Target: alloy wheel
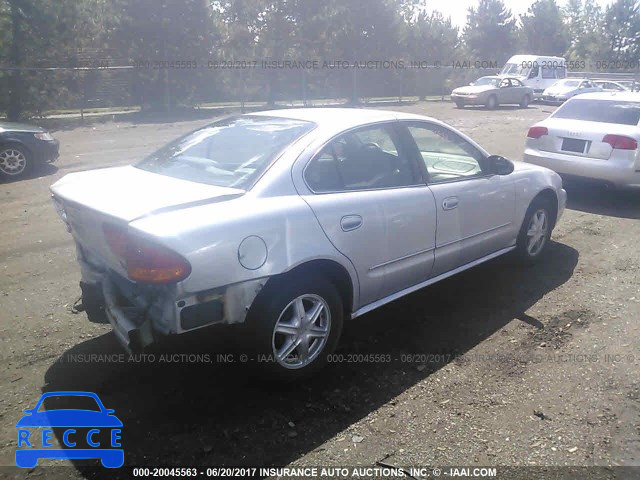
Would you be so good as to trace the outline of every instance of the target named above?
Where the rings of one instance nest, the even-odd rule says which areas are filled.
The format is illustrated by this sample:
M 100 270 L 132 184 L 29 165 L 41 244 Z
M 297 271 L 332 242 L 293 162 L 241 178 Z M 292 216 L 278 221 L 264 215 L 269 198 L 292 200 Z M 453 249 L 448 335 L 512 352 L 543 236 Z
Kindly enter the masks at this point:
M 275 325 L 272 338 L 272 350 L 275 360 L 282 366 L 288 369 L 300 369 L 310 364 L 322 353 L 329 337 L 331 328 L 331 312 L 327 303 L 322 297 L 312 294 L 306 294 L 298 297 L 289 303 L 281 313 Z
M 0 171 L 5 174 L 14 176 L 23 173 L 27 164 L 27 160 L 24 154 L 20 150 L 13 148 L 9 148 L 0 152 Z
M 527 253 L 532 257 L 534 257 L 540 253 L 544 247 L 547 241 L 549 225 L 547 212 L 543 209 L 538 209 L 531 217 L 527 230 Z

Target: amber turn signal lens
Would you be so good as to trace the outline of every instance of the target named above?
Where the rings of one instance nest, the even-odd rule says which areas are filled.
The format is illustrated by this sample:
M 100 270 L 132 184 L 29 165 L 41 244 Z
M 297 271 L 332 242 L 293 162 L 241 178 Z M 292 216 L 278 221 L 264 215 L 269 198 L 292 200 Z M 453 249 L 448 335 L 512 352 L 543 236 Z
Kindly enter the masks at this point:
M 103 231 L 108 244 L 113 253 L 121 260 L 123 265 L 127 268 L 128 276 L 131 280 L 142 283 L 159 284 L 173 283 L 181 281 L 188 277 L 191 272 L 191 266 L 187 260 L 177 253 L 160 244 L 128 232 L 127 227 L 121 227 L 110 224 L 103 224 Z

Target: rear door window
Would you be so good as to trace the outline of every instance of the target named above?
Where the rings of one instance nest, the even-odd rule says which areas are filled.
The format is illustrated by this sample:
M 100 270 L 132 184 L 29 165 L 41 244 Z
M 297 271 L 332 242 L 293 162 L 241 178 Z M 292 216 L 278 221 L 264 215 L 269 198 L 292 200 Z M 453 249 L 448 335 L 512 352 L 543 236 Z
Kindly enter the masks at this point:
M 408 156 L 404 154 L 394 130 L 390 125 L 377 125 L 360 129 L 341 135 L 325 146 L 322 150 L 307 166 L 304 173 L 305 181 L 311 190 L 318 193 L 402 187 L 420 184 L 419 171 Z

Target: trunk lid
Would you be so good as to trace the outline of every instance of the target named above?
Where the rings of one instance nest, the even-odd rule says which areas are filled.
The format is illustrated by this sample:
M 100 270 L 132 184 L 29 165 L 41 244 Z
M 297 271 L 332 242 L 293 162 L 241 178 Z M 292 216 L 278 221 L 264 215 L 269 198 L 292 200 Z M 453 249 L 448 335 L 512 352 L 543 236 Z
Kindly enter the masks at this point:
M 56 206 L 81 250 L 85 260 L 96 266 L 110 266 L 123 273 L 119 260 L 109 248 L 103 233 L 103 223 L 108 222 L 123 225 L 148 215 L 209 203 L 225 201 L 242 196 L 246 192 L 243 190 L 197 183 L 153 173 L 130 166 L 126 166 L 68 174 L 51 187 Z
M 150 172 L 130 166 L 73 173 L 66 176 L 50 187 L 53 194 L 64 202 L 71 202 L 77 205 L 126 222 L 130 222 L 140 217 L 155 213 L 198 204 L 222 201 L 242 196 L 246 191 L 233 188 L 215 186 L 183 180 Z
M 538 124 L 548 128 L 548 134 L 539 138 L 537 148 L 542 151 L 565 154 L 595 159 L 608 160 L 613 152 L 612 146 L 602 141 L 607 134 L 621 135 L 633 138 L 638 138 L 638 128 L 634 126 L 618 124 L 608 124 L 599 122 L 583 121 L 572 119 L 552 119 Z

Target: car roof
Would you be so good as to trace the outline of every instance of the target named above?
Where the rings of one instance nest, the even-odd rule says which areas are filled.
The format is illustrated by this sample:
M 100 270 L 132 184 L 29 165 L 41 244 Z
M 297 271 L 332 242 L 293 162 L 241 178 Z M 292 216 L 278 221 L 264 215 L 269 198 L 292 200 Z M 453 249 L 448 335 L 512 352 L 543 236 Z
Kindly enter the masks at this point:
M 438 120 L 428 117 L 407 113 L 385 110 L 364 109 L 356 108 L 342 108 L 321 107 L 317 108 L 294 108 L 263 111 L 250 113 L 244 115 L 251 116 L 268 116 L 313 122 L 320 126 L 328 126 L 344 128 L 378 122 L 400 120 L 425 120 L 440 123 Z
M 609 100 L 632 101 L 636 102 L 640 101 L 640 92 L 634 92 L 627 91 L 623 92 L 597 92 L 580 94 L 577 98 L 580 99 L 605 100 Z
M 518 55 L 513 55 L 506 63 L 520 63 L 525 61 L 536 60 L 536 59 L 541 60 L 556 60 L 564 62 L 566 60 L 562 57 L 552 56 L 539 55 L 527 54 L 522 54 Z
M 624 85 L 624 81 L 613 80 L 603 79 L 599 79 L 597 80 L 593 80 L 594 83 L 609 83 L 617 85 L 622 86 Z M 631 84 L 634 81 L 630 81 Z

